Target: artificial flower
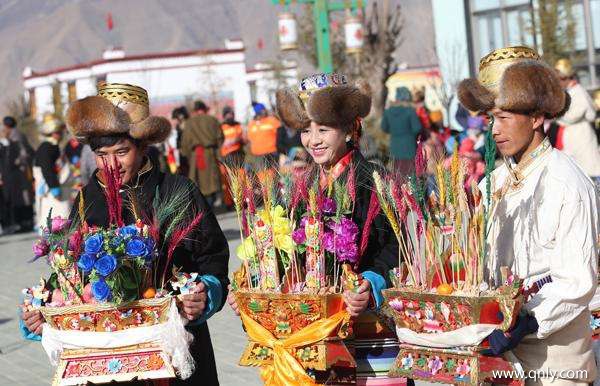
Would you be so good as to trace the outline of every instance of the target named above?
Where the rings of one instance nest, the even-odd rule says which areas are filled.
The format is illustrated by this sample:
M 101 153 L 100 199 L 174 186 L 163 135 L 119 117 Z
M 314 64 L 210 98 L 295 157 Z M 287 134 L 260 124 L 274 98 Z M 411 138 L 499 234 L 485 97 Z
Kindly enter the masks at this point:
M 100 252 L 102 248 L 104 239 L 102 235 L 98 233 L 90 236 L 85 240 L 85 252 L 91 254 L 96 254 Z
M 69 226 L 71 222 L 69 219 L 65 219 L 59 216 L 51 219 L 51 231 L 52 233 L 56 233 L 60 232 L 64 230 Z
M 95 255 L 87 253 L 83 253 L 85 254 L 81 255 L 77 263 L 78 267 L 86 274 L 90 272 L 94 266 L 95 262 Z
M 105 277 L 109 275 L 116 269 L 117 265 L 117 261 L 114 255 L 110 254 L 105 254 L 96 261 L 94 265 L 94 269 L 102 276 Z
M 238 258 L 245 261 L 251 259 L 255 258 L 256 254 L 256 247 L 252 238 L 248 236 L 236 249 L 236 254 Z
M 125 250 L 126 254 L 130 256 L 139 257 L 143 257 L 148 256 L 149 252 L 146 244 L 142 238 L 137 236 L 134 236 L 127 242 Z
M 135 236 L 138 235 L 138 229 L 135 224 L 131 224 L 120 228 L 117 231 L 118 234 L 123 237 L 131 236 Z
M 33 252 L 35 257 L 41 257 L 47 255 L 49 251 L 49 246 L 45 239 L 41 239 L 37 241 L 36 241 L 33 246 Z
M 110 288 L 107 284 L 103 279 L 101 279 L 97 281 L 92 283 L 92 292 L 96 300 L 101 302 L 110 300 L 111 296 L 111 292 Z

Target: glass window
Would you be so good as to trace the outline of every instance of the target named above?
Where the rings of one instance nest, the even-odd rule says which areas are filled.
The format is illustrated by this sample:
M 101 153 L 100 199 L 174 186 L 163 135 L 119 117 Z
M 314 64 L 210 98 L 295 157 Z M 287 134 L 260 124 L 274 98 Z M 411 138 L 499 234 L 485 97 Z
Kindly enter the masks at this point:
M 488 28 L 487 23 L 487 19 L 484 17 L 478 17 L 477 20 L 477 35 L 479 39 L 479 57 L 482 57 L 491 51 L 490 46 L 490 41 Z
M 472 0 L 472 10 L 475 11 L 479 11 L 492 9 L 500 7 L 500 0 Z
M 479 16 L 477 18 L 477 35 L 479 39 L 479 52 L 480 56 L 484 56 L 493 50 L 503 46 L 502 31 L 500 15 L 496 13 Z
M 531 15 L 528 9 L 517 9 L 506 13 L 508 33 L 508 45 L 522 45 L 533 46 L 533 39 L 532 32 Z
M 587 49 L 584 16 L 584 11 L 582 3 L 575 3 L 577 4 L 572 4 L 571 8 L 572 20 L 574 21 L 575 29 L 575 34 L 574 47 L 576 51 L 581 51 Z M 559 5 L 559 20 L 560 26 L 564 32 L 566 31 L 567 21 L 567 10 L 565 9 L 564 3 Z
M 504 6 L 508 6 L 523 5 L 529 5 L 529 0 L 504 0 L 503 3 Z
M 596 49 L 600 49 L 600 0 L 590 0 L 591 18 L 594 46 Z
M 575 50 L 585 50 L 587 47 L 585 26 L 584 19 L 584 9 L 583 4 L 579 3 L 577 4 L 573 4 L 572 9 L 573 18 L 575 22 Z

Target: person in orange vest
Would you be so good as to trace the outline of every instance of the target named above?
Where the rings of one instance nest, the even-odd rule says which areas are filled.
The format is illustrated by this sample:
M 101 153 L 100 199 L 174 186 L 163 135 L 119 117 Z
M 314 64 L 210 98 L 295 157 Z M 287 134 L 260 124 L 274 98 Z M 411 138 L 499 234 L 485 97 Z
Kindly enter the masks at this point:
M 229 209 L 233 208 L 233 201 L 226 171 L 225 165 L 235 168 L 243 166 L 245 155 L 243 148 L 244 141 L 242 125 L 235 120 L 234 110 L 229 106 L 224 106 L 222 113 L 223 120 L 221 127 L 223 133 L 224 141 L 221 147 L 220 151 L 223 162 L 219 166 L 221 174 L 221 178 L 223 197 L 223 204 Z
M 278 155 L 276 143 L 277 136 L 277 132 L 281 124 L 279 120 L 273 116 L 269 115 L 265 106 L 260 103 L 253 103 L 253 107 L 255 114 L 255 118 L 249 122 L 247 130 L 247 139 L 250 144 L 250 151 L 252 155 L 262 160 L 269 165 L 277 165 L 278 161 Z
M 239 165 L 244 162 L 243 137 L 243 132 L 242 125 L 235 120 L 235 115 L 233 109 L 229 106 L 225 106 L 222 113 L 223 121 L 221 125 L 222 131 L 223 131 L 224 141 L 221 147 L 221 155 L 225 163 Z

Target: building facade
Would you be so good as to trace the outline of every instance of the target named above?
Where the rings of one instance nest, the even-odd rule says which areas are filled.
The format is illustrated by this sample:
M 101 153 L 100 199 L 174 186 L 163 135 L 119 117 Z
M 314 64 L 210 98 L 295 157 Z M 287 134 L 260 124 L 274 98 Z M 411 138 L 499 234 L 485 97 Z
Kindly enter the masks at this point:
M 101 81 L 136 84 L 144 88 L 149 92 L 152 113 L 169 117 L 173 108 L 181 105 L 188 104 L 195 99 L 202 99 L 213 108 L 213 113 L 220 114 L 221 108 L 228 105 L 233 107 L 239 120 L 245 121 L 251 118 L 251 103 L 254 92 L 259 101 L 268 105 L 271 99 L 271 86 L 274 70 L 264 66 L 259 69 L 246 69 L 244 44 L 239 40 L 227 40 L 224 49 L 203 50 L 150 54 L 127 56 L 123 50 L 113 49 L 105 51 L 101 59 L 64 68 L 53 69 L 41 72 L 26 68 L 23 73 L 25 96 L 33 116 L 40 120 L 44 114 L 49 112 L 61 115 L 70 101 L 96 94 L 96 84 Z M 297 80 L 296 68 L 294 64 L 288 64 L 279 74 L 278 80 L 291 84 Z
M 454 50 L 465 54 L 469 59 L 466 67 L 457 71 L 463 75 L 475 75 L 479 58 L 497 48 L 514 45 L 525 45 L 533 47 L 542 52 L 541 37 L 535 32 L 538 21 L 538 0 L 433 0 L 434 22 L 436 30 L 436 47 L 440 58 L 451 57 Z M 575 32 L 573 52 L 574 64 L 581 83 L 589 89 L 600 88 L 600 0 L 570 0 L 570 10 L 575 26 Z M 442 74 L 453 77 L 452 69 L 442 68 Z M 565 2 L 560 2 L 559 6 L 560 12 L 565 13 Z M 440 59 L 440 66 L 443 67 L 444 60 Z

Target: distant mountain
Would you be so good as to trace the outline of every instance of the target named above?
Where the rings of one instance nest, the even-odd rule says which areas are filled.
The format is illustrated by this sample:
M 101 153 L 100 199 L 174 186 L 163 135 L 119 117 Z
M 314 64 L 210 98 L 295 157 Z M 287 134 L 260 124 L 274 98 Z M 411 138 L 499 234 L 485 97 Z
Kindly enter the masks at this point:
M 258 62 L 276 60 L 279 53 L 277 38 L 277 15 L 281 8 L 273 5 L 271 0 L 0 0 L 0 83 L 2 90 L 0 97 L 0 113 L 5 112 L 7 102 L 16 98 L 23 92 L 21 73 L 27 65 L 39 71 L 85 62 L 100 58 L 104 49 L 110 46 L 122 47 L 127 54 L 136 54 L 212 48 L 223 48 L 225 39 L 243 38 L 246 48 L 247 66 L 251 67 Z M 436 62 L 431 50 L 423 47 L 433 47 L 433 31 L 430 1 L 416 0 L 396 0 L 392 3 L 401 3 L 405 14 L 404 42 L 398 53 L 399 57 L 410 66 L 421 64 L 429 65 Z M 110 11 L 115 26 L 110 32 L 107 27 L 106 17 Z M 301 60 L 302 72 L 312 71 L 309 65 Z

